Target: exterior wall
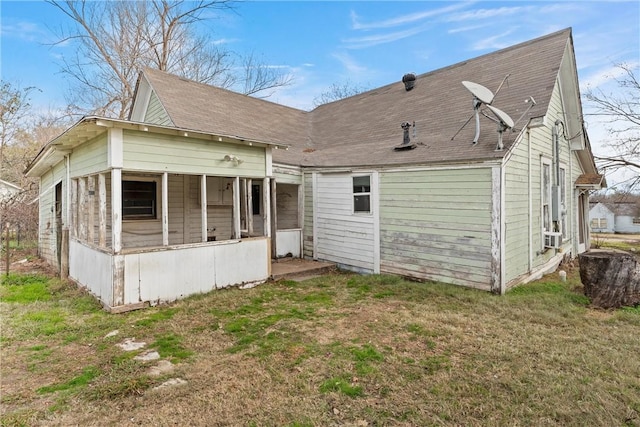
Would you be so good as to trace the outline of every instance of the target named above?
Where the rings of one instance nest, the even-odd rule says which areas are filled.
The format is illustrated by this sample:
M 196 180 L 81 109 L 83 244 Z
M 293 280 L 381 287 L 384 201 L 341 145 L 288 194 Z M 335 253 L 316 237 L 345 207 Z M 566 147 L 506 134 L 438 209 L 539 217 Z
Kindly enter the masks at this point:
M 69 277 L 99 299 L 105 306 L 113 306 L 113 274 L 112 255 L 89 247 L 74 239 L 70 239 L 69 252 L 70 257 L 69 272 Z
M 58 183 L 62 182 L 62 192 L 63 198 L 66 191 L 66 185 L 65 181 L 66 175 L 65 163 L 61 162 L 40 177 L 39 214 L 39 220 L 38 247 L 39 255 L 51 265 L 58 268 L 58 231 L 56 225 L 55 188 Z
M 313 201 L 314 203 L 313 196 L 314 191 L 313 188 L 313 173 L 305 173 L 303 178 L 304 194 L 304 205 L 303 228 L 303 257 L 308 258 L 315 258 L 313 247 L 314 234 L 313 221 Z
M 72 178 L 91 174 L 107 170 L 108 148 L 106 132 L 92 140 L 85 143 L 73 150 L 71 155 L 70 170 L 70 174 Z
M 589 221 L 592 233 L 593 232 L 599 233 L 603 232 L 608 233 L 613 233 L 617 228 L 617 219 L 613 213 L 607 207 L 600 203 L 599 203 L 589 210 Z M 606 226 L 603 224 L 596 227 L 593 226 L 592 221 L 595 219 L 599 220 L 603 218 L 606 220 Z
M 146 123 L 161 125 L 166 126 L 172 126 L 173 124 L 166 111 L 162 105 L 155 92 L 156 91 L 152 91 L 150 95 L 149 103 L 147 108 L 145 117 L 143 121 Z
M 492 169 L 474 168 L 392 172 L 381 172 L 380 177 L 380 271 L 425 280 L 433 280 L 490 290 L 492 267 Z
M 507 157 L 504 168 L 505 182 L 505 281 L 510 282 L 543 266 L 557 255 L 554 249 L 544 249 L 542 222 L 542 166 L 545 161 L 551 164 L 551 173 L 555 175 L 553 144 L 553 126 L 557 118 L 564 120 L 563 114 L 555 113 L 563 110 L 559 87 L 557 84 L 553 91 L 548 113 L 544 126 L 532 128 L 522 134 L 521 139 L 516 143 Z M 560 126 L 559 137 L 560 165 L 565 171 L 565 205 L 566 213 L 564 221 L 565 227 L 562 246 L 562 251 L 572 251 L 577 244 L 577 193 L 573 191 L 575 179 L 581 172 L 576 154 L 571 151 Z
M 352 174 L 345 173 L 325 174 L 317 173 L 317 188 L 314 188 L 314 195 L 316 199 L 314 216 L 316 239 L 314 258 L 334 262 L 344 268 L 366 273 L 371 273 L 375 271 L 374 258 L 374 219 L 373 214 L 359 213 L 353 213 L 353 191 Z M 372 179 L 371 186 L 371 195 L 376 191 Z M 353 175 L 366 175 L 361 173 Z
M 205 173 L 209 175 L 249 177 L 266 177 L 266 152 L 264 147 L 238 145 L 234 144 L 201 140 L 194 138 L 163 135 L 139 131 L 124 131 L 124 169 L 161 173 L 167 171 L 172 173 L 199 174 Z M 233 161 L 225 161 L 224 156 L 233 154 L 243 162 L 236 165 Z
M 286 184 L 282 184 L 278 183 L 276 188 L 277 194 L 276 202 L 277 212 L 277 230 L 295 229 L 300 228 L 298 224 L 298 185 Z
M 634 217 L 629 216 L 625 215 L 616 215 L 615 218 L 615 233 L 640 233 L 640 224 L 634 224 L 633 221 Z
M 252 285 L 268 280 L 270 268 L 269 238 L 255 238 L 187 247 L 170 247 L 148 252 L 142 251 L 124 255 L 124 305 L 142 302 L 157 303 L 174 301 L 188 296 L 234 285 Z

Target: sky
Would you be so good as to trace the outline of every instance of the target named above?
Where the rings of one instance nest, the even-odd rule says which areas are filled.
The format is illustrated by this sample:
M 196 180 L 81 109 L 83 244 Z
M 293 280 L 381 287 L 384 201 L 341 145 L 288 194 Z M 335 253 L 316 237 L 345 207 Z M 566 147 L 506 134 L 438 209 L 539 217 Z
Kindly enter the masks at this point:
M 374 88 L 398 81 L 408 72 L 421 74 L 572 26 L 581 91 L 589 88 L 609 93 L 618 89 L 611 78 L 620 75 L 614 64 L 626 63 L 637 71 L 640 66 L 640 1 L 524 1 L 392 1 L 249 1 L 236 3 L 234 10 L 218 11 L 205 22 L 203 30 L 211 33 L 216 43 L 239 53 L 253 52 L 265 63 L 291 76 L 293 84 L 275 91 L 268 100 L 307 110 L 313 108 L 313 100 L 335 83 L 341 84 L 347 80 L 360 87 Z M 54 7 L 42 1 L 4 1 L 0 1 L 0 72 L 3 79 L 24 87 L 35 86 L 40 90 L 32 93 L 32 103 L 40 109 L 64 107 L 68 82 L 60 70 L 60 58 L 73 53 L 69 44 L 55 45 L 55 31 L 70 24 L 67 18 Z M 608 135 L 604 125 L 592 116 L 584 100 L 587 129 L 595 153 L 609 153 L 606 145 Z

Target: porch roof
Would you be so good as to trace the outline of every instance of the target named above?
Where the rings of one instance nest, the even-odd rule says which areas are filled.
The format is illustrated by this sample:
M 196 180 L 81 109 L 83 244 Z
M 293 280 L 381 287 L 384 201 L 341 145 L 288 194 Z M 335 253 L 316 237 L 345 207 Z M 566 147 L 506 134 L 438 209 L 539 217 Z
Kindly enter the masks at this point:
M 243 145 L 253 145 L 288 150 L 288 145 L 241 138 L 222 134 L 190 129 L 165 126 L 94 116 L 85 116 L 63 133 L 46 144 L 24 171 L 26 176 L 39 176 L 45 171 L 63 160 L 65 156 L 73 151 L 73 149 L 105 132 L 110 128 L 117 128 L 149 132 L 168 135 L 176 135 L 207 140 L 214 142 L 222 142 Z

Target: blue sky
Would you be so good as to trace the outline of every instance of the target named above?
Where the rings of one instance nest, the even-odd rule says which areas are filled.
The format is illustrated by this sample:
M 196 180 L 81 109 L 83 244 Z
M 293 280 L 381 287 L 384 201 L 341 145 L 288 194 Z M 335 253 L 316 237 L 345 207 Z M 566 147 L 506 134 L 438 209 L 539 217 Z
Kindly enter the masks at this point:
M 274 93 L 269 100 L 304 109 L 310 109 L 314 98 L 331 85 L 348 79 L 355 84 L 373 88 L 397 81 L 407 72 L 423 73 L 474 57 L 568 27 L 572 27 L 581 89 L 588 87 L 613 90 L 614 63 L 626 62 L 637 69 L 640 62 L 640 1 L 629 1 L 422 1 L 400 2 L 366 1 L 329 1 L 325 2 L 295 1 L 278 2 L 270 1 L 245 2 L 237 4 L 235 10 L 219 12 L 205 23 L 204 31 L 212 32 L 216 41 L 237 52 L 255 52 L 269 65 L 279 68 L 293 77 L 293 84 Z M 1 1 L 0 5 L 1 23 L 1 78 L 27 86 L 37 86 L 42 92 L 33 95 L 34 105 L 54 108 L 64 105 L 64 92 L 67 84 L 57 65 L 62 55 L 68 54 L 69 46 L 50 46 L 55 39 L 52 30 L 68 24 L 63 15 L 51 5 L 38 1 Z M 600 151 L 606 136 L 601 124 L 587 117 L 588 130 L 595 149 Z

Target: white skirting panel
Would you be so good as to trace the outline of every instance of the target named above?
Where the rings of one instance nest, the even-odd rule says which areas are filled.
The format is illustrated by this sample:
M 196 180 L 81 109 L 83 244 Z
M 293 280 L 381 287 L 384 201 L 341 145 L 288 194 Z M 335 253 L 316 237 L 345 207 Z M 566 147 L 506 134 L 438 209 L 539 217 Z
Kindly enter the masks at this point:
M 282 257 L 291 256 L 295 258 L 301 258 L 301 237 L 302 229 L 289 229 L 287 230 L 277 230 L 276 235 L 276 244 L 277 256 L 278 258 Z
M 69 274 L 70 278 L 82 286 L 86 288 L 107 306 L 113 306 L 113 280 L 112 257 L 111 255 L 86 246 L 73 239 L 70 239 L 69 248 Z

